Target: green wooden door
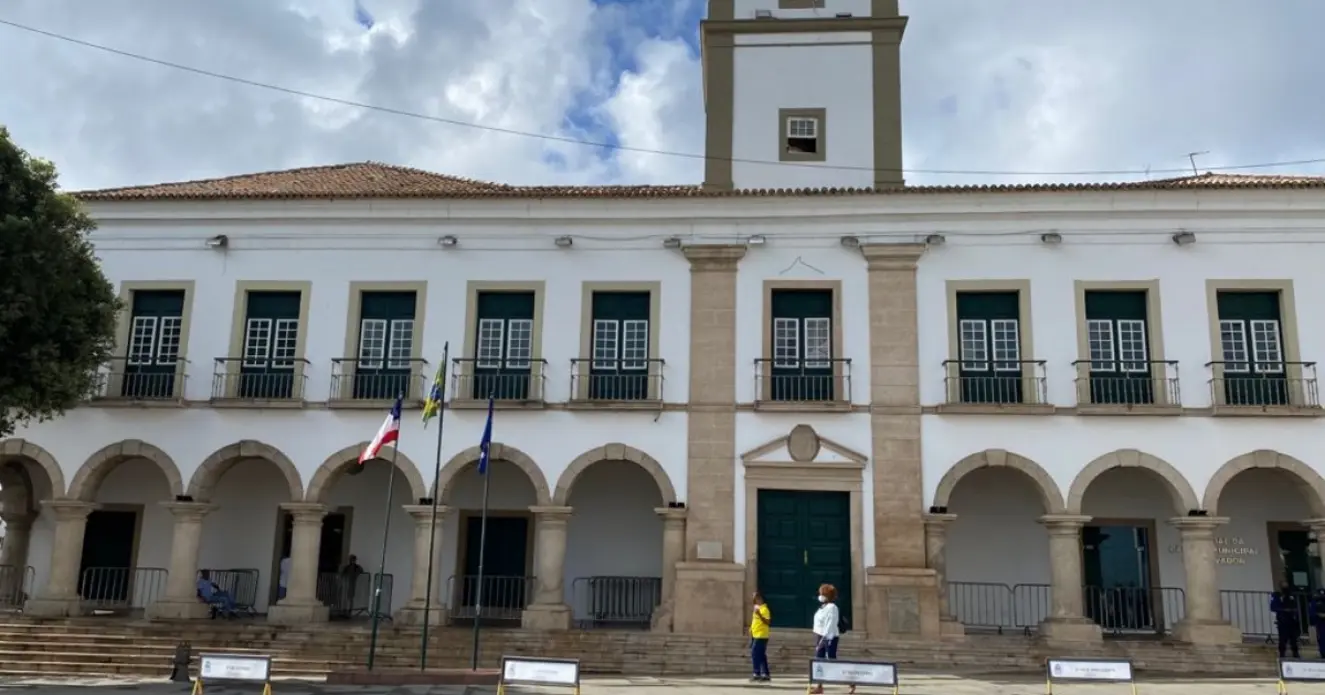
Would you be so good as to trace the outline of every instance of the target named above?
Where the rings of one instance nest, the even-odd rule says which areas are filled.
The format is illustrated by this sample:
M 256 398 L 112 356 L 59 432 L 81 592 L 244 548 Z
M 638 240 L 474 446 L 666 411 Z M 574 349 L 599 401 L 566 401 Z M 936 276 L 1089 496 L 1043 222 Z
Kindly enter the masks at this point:
M 400 395 L 408 395 L 412 368 L 412 358 L 414 342 L 414 321 L 417 297 L 415 292 L 364 292 L 361 297 L 359 345 L 354 375 L 354 399 L 392 399 Z
M 1278 292 L 1220 292 L 1217 296 L 1223 367 L 1223 388 L 1226 405 L 1288 405 L 1290 401 L 1281 327 L 1280 298 Z
M 274 291 L 270 292 L 250 292 L 247 296 L 245 334 L 238 397 L 248 399 L 288 399 L 294 397 L 297 348 L 299 336 L 300 292 Z
M 500 400 L 529 400 L 533 367 L 533 321 L 535 309 L 535 296 L 533 292 L 481 292 L 477 300 L 477 340 L 475 344 L 474 374 L 471 398 L 481 400 L 491 397 Z
M 649 349 L 651 297 L 649 292 L 594 292 L 592 299 L 593 338 L 589 380 L 589 398 L 609 400 L 642 400 L 648 398 L 649 367 Z
M 1019 327 L 1020 302 L 1018 292 L 961 292 L 956 297 L 959 339 L 959 374 L 961 403 L 1023 403 L 1023 366 L 1021 362 Z
M 818 587 L 825 583 L 832 584 L 839 593 L 838 606 L 844 617 L 852 615 L 849 493 L 760 490 L 757 499 L 758 548 L 757 567 L 758 589 L 768 602 L 774 627 L 809 628 L 818 607 L 817 599 Z
M 832 355 L 832 338 L 833 292 L 821 290 L 775 290 L 771 295 L 772 333 L 772 364 L 769 372 L 771 381 L 769 385 L 772 401 L 829 401 L 835 398 Z
M 1154 404 L 1154 390 L 1148 343 L 1147 296 L 1145 291 L 1094 291 L 1084 294 L 1088 334 L 1090 402 L 1098 404 Z
M 169 398 L 175 395 L 177 364 L 181 352 L 182 328 L 185 293 L 181 290 L 133 291 L 131 310 L 132 318 L 120 396 L 138 399 Z

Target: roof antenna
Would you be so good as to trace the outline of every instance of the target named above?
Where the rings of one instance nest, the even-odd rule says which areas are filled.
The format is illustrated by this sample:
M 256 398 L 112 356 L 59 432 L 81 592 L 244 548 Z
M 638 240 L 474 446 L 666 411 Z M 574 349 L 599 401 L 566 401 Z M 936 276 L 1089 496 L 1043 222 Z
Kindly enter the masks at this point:
M 1199 151 L 1197 152 L 1191 152 L 1187 154 L 1194 176 L 1200 176 L 1195 160 L 1195 157 L 1203 155 L 1209 154 L 1209 151 Z

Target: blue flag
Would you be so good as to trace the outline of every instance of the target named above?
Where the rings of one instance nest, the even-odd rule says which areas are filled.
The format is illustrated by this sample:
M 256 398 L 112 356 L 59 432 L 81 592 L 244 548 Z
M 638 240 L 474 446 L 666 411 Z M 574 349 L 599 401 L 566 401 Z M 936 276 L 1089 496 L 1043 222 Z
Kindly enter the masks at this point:
M 355 19 L 358 24 L 364 28 L 370 30 L 374 27 L 375 23 L 373 18 L 362 5 L 360 1 L 356 0 L 354 5 L 355 15 Z
M 494 400 L 491 396 L 489 399 L 487 420 L 480 445 L 480 455 L 478 463 L 478 471 L 479 475 L 486 475 L 489 466 L 492 435 L 493 421 Z

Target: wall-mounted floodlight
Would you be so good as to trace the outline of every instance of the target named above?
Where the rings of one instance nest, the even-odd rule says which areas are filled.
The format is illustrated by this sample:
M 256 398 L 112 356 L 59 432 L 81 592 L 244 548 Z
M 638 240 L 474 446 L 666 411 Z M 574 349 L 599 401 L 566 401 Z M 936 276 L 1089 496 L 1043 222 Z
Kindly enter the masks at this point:
M 555 245 L 560 248 L 568 248 L 572 246 L 573 242 L 573 238 L 569 236 L 563 236 L 555 238 Z
M 1042 242 L 1048 245 L 1057 245 L 1062 243 L 1063 239 L 1062 235 L 1057 232 L 1049 232 L 1041 234 L 1040 239 Z
M 439 246 L 446 248 L 451 248 L 457 246 L 458 242 L 458 238 L 453 235 L 446 235 L 439 238 L 438 241 Z
M 223 249 L 228 247 L 229 240 L 227 235 L 222 234 L 214 236 L 206 240 L 207 247 L 214 249 Z
M 928 246 L 939 246 L 946 243 L 946 239 L 944 235 L 936 233 L 926 236 L 924 243 Z
M 846 248 L 858 248 L 860 244 L 859 237 L 848 235 L 840 237 L 840 244 Z
M 766 242 L 766 238 L 762 235 L 752 235 L 747 238 L 746 242 L 748 246 L 763 246 Z
M 1196 240 L 1196 235 L 1189 231 L 1181 231 L 1172 235 L 1171 239 L 1176 245 L 1183 246 L 1194 244 Z
M 673 236 L 668 238 L 663 241 L 664 248 L 671 249 L 679 249 L 682 245 L 681 238 Z

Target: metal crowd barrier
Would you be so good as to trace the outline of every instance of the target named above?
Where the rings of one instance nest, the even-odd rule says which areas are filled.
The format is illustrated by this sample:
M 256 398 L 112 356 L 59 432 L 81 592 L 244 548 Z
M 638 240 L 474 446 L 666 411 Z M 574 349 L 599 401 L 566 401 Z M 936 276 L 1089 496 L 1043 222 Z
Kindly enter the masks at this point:
M 209 578 L 221 590 L 226 592 L 233 599 L 236 610 L 251 615 L 256 615 L 256 603 L 259 586 L 260 570 L 250 568 L 238 569 L 216 569 L 206 568 Z
M 1049 584 L 1022 584 L 1012 585 L 977 582 L 948 582 L 949 609 L 957 619 L 970 629 L 995 631 L 1000 634 L 1013 629 L 1030 635 L 1043 620 L 1051 616 L 1051 590 Z M 1106 588 L 1083 586 L 1083 606 L 1087 617 L 1097 622 L 1103 630 L 1114 634 L 1133 633 L 1167 633 L 1184 616 L 1185 598 L 1183 589 L 1170 587 L 1144 588 L 1118 587 Z
M 1277 639 L 1277 620 L 1270 608 L 1270 604 L 1272 592 L 1264 591 L 1232 590 L 1220 590 L 1222 616 L 1240 630 L 1245 638 L 1258 639 L 1268 643 Z M 1311 598 L 1306 592 L 1298 592 L 1293 595 L 1297 601 L 1298 625 L 1303 640 L 1310 637 L 1311 622 L 1308 610 Z
M 574 622 L 581 628 L 598 627 L 637 627 L 648 628 L 651 624 L 654 609 L 661 603 L 661 577 L 604 576 L 576 578 L 572 583 L 572 609 Z
M 482 617 L 485 622 L 520 622 L 523 611 L 534 593 L 535 578 L 530 576 L 484 576 L 482 583 Z M 447 594 L 450 598 L 448 620 L 455 623 L 464 622 L 473 622 L 476 614 L 475 605 L 480 585 L 476 575 L 452 575 L 448 580 Z
M 389 619 L 393 592 L 393 575 L 385 574 L 325 572 L 318 575 L 316 594 L 317 598 L 330 609 L 330 616 L 334 619 L 347 619 L 359 617 L 371 617 L 374 604 L 374 590 L 377 584 L 377 579 L 381 578 L 382 591 L 379 617 Z
M 90 567 L 83 570 L 79 586 L 79 595 L 85 608 L 95 611 L 107 611 L 119 613 L 143 609 L 165 595 L 168 571 L 164 568 Z

